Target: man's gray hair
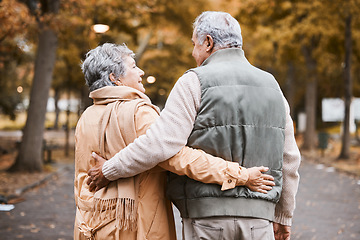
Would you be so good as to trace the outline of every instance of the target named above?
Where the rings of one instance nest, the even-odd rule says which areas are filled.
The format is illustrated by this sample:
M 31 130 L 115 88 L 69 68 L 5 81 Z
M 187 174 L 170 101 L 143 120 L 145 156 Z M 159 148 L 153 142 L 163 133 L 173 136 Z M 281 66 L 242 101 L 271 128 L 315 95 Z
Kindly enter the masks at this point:
M 86 57 L 82 64 L 81 68 L 84 74 L 86 83 L 91 91 L 107 86 L 116 86 L 109 78 L 110 73 L 114 73 L 116 80 L 125 75 L 126 70 L 124 60 L 127 55 L 133 57 L 136 55 L 125 44 L 121 45 L 114 44 L 110 43 L 106 43 L 89 51 L 86 55 Z
M 240 25 L 236 19 L 232 17 L 229 13 L 223 12 L 209 11 L 204 12 L 195 19 L 193 26 L 196 36 L 200 45 L 204 43 L 207 35 L 209 35 L 213 38 L 214 44 L 214 48 L 218 49 L 227 48 L 242 48 L 242 38 Z

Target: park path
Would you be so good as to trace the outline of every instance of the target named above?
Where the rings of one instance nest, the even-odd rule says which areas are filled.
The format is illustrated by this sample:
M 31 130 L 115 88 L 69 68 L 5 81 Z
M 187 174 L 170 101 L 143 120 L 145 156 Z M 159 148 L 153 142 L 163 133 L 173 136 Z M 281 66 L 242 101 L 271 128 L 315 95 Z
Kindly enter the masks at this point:
M 329 240 L 360 239 L 360 179 L 336 172 L 333 168 L 328 168 L 322 165 L 317 165 L 303 160 L 300 170 L 301 182 L 297 198 L 297 207 L 293 223 L 293 230 L 292 239 L 308 240 L 323 239 Z M 0 212 L 0 240 L 13 240 L 17 239 L 36 240 L 72 240 L 73 222 L 75 210 L 73 196 L 73 174 L 74 170 L 73 166 L 69 166 L 53 178 L 43 185 L 32 190 L 24 194 L 25 201 L 16 204 L 14 209 L 9 212 Z M 180 221 L 179 216 L 177 215 L 176 220 L 179 227 Z
M 360 178 L 349 176 L 343 173 L 336 172 L 333 167 L 326 167 L 323 165 L 310 163 L 303 160 L 300 170 L 301 179 L 297 199 L 297 206 L 293 221 L 293 235 L 292 239 L 311 240 L 343 240 L 360 239 Z
M 31 240 L 68 240 L 73 239 L 73 224 L 75 211 L 73 192 L 74 166 L 64 167 L 60 172 L 45 183 L 27 192 L 23 195 L 25 201 L 15 204 L 15 208 L 9 212 L 0 212 L 0 240 L 14 240 L 18 239 Z

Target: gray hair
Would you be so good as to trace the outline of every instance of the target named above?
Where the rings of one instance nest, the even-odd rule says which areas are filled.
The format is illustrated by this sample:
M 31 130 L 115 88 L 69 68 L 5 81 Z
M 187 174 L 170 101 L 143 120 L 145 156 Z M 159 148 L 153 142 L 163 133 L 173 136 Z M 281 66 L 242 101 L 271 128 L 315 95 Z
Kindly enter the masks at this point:
M 225 48 L 242 48 L 242 38 L 240 25 L 236 19 L 232 17 L 229 13 L 224 12 L 208 11 L 204 12 L 195 19 L 193 26 L 196 36 L 200 45 L 202 45 L 206 39 L 206 35 L 210 35 L 213 39 L 214 43 L 214 48 L 218 49 Z
M 84 74 L 86 83 L 91 91 L 107 86 L 114 86 L 115 84 L 109 79 L 109 75 L 113 73 L 117 79 L 125 75 L 126 68 L 125 67 L 124 60 L 127 55 L 133 57 L 136 55 L 125 44 L 121 45 L 114 44 L 110 43 L 106 43 L 89 51 L 86 55 L 86 57 L 82 64 L 81 68 Z

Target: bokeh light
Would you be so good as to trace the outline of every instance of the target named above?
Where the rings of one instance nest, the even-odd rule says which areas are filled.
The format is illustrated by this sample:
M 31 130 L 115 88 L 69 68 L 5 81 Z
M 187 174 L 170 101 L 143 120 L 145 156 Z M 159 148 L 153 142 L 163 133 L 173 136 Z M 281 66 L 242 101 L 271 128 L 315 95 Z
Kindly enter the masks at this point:
M 20 93 L 24 92 L 23 91 L 23 87 L 22 86 L 18 86 L 17 88 L 17 92 Z
M 154 83 L 156 80 L 157 79 L 153 76 L 148 76 L 147 78 L 147 82 L 150 84 Z
M 104 33 L 108 31 L 110 27 L 108 25 L 102 24 L 96 24 L 92 26 L 92 30 L 96 33 Z

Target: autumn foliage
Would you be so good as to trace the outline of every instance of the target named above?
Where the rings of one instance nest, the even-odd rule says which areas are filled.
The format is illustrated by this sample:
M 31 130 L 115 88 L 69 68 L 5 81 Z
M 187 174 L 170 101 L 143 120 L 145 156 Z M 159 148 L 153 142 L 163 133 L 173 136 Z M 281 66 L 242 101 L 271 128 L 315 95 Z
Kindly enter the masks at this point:
M 301 0 L 228 0 L 224 1 L 206 0 L 191 1 L 187 0 L 64 0 L 58 1 L 58 11 L 49 11 L 55 1 L 43 0 L 1 0 L 0 8 L 0 112 L 16 117 L 15 110 L 22 98 L 29 95 L 31 86 L 34 86 L 36 67 L 37 49 L 44 47 L 39 44 L 39 36 L 44 29 L 52 30 L 56 37 L 56 57 L 53 70 L 50 78 L 51 86 L 57 96 L 71 94 L 82 100 L 79 114 L 89 103 L 88 94 L 80 68 L 80 64 L 86 52 L 104 42 L 125 43 L 137 54 L 136 59 L 138 64 L 145 72 L 144 80 L 149 75 L 156 77 L 156 83 L 146 84 L 147 93 L 156 104 L 162 106 L 175 81 L 188 69 L 195 66 L 191 54 L 192 48 L 191 44 L 192 22 L 198 14 L 205 10 L 217 10 L 230 12 L 240 22 L 243 34 L 245 54 L 251 63 L 273 74 L 279 82 L 289 102 L 295 122 L 298 112 L 306 111 L 308 117 L 306 138 L 310 148 L 314 146 L 315 131 L 325 125 L 321 121 L 320 100 L 325 97 L 343 97 L 345 89 L 345 31 L 347 18 L 352 15 L 352 21 L 350 26 L 352 47 L 350 61 L 351 90 L 352 96 L 360 97 L 360 46 L 357 40 L 360 36 L 360 0 L 341 1 Z M 94 33 L 90 27 L 96 23 L 103 23 L 110 26 L 110 30 L 103 34 Z M 19 94 L 15 89 L 20 85 L 24 87 L 24 94 Z

